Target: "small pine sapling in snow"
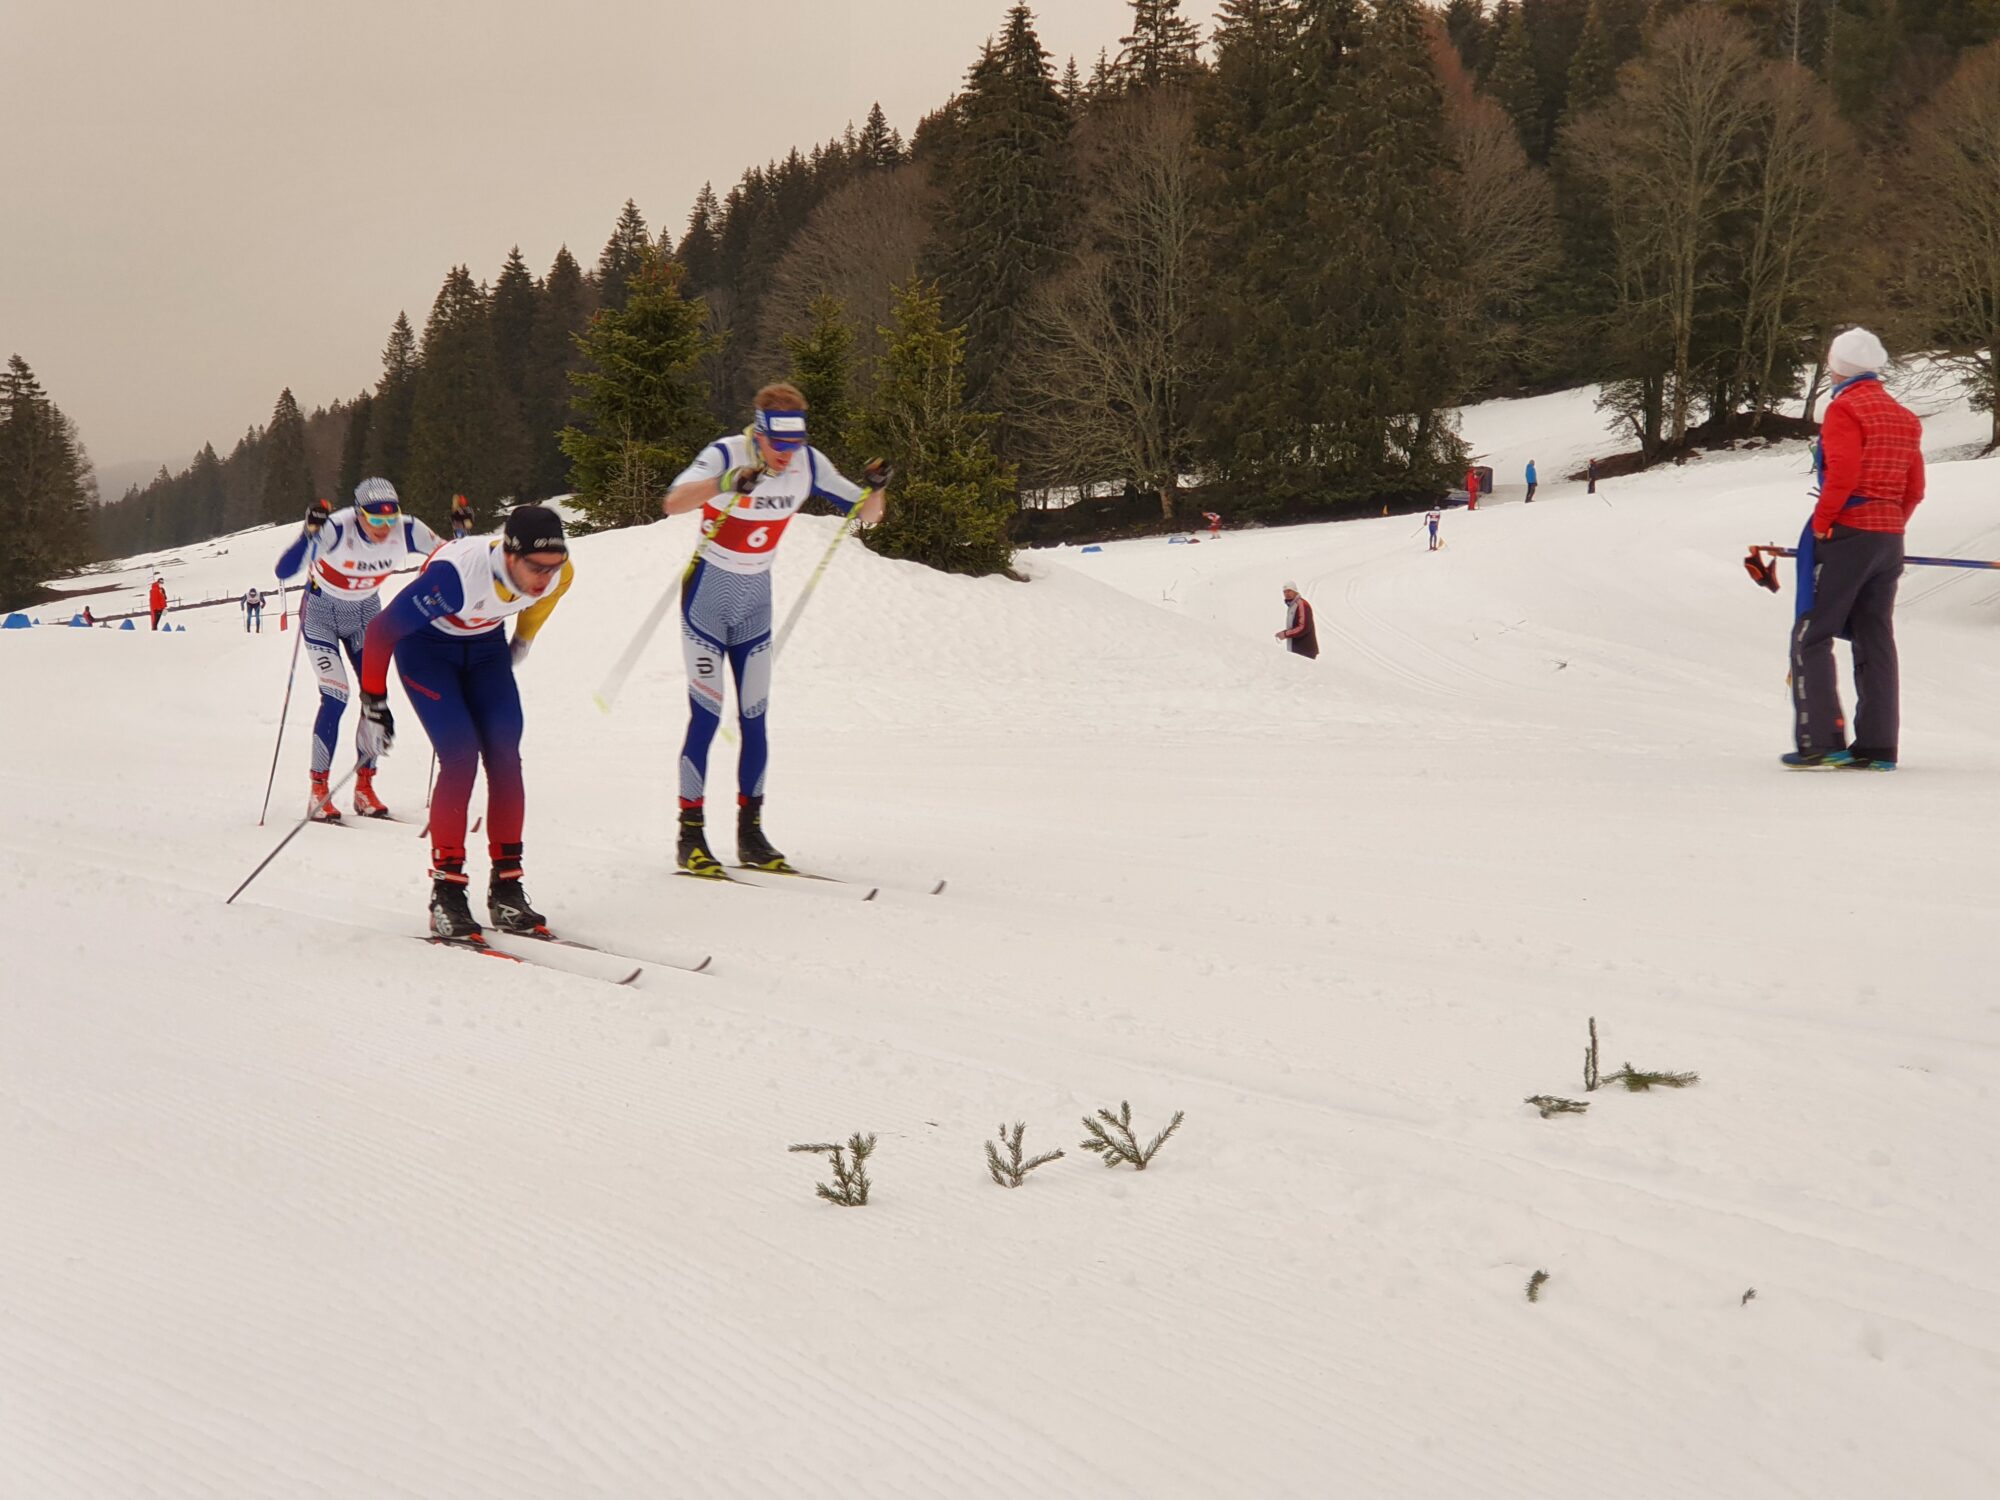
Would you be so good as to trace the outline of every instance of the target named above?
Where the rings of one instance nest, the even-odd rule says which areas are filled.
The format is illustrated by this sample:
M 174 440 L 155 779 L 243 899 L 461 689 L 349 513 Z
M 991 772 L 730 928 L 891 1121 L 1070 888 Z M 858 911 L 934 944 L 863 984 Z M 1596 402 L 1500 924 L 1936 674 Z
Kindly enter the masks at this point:
M 845 1146 L 829 1143 L 795 1144 L 787 1148 L 791 1152 L 824 1153 L 831 1158 L 835 1185 L 816 1184 L 818 1196 L 841 1206 L 863 1206 L 867 1205 L 870 1183 L 865 1171 L 865 1161 L 875 1148 L 877 1138 L 872 1133 L 865 1137 L 856 1132 Z M 850 1151 L 852 1155 L 851 1167 L 848 1158 Z
M 1636 1070 L 1628 1061 L 1620 1070 L 1606 1077 L 1606 1083 L 1622 1082 L 1629 1092 L 1646 1091 L 1654 1087 L 1682 1088 L 1698 1083 L 1698 1073 Z
M 1746 1289 L 1739 1301 L 1739 1306 L 1746 1306 L 1749 1301 L 1755 1299 L 1756 1295 L 1755 1287 Z
M 1559 1113 L 1581 1113 L 1587 1111 L 1589 1106 L 1587 1102 L 1576 1101 L 1556 1096 L 1538 1095 L 1530 1096 L 1524 1101 L 1536 1107 L 1541 1117 L 1545 1119 Z
M 1584 1063 L 1584 1083 L 1586 1092 L 1595 1091 L 1600 1085 L 1601 1079 L 1599 1071 L 1598 1046 L 1595 1018 L 1591 1017 L 1589 1021 L 1589 1040 Z
M 1121 1101 L 1121 1111 L 1115 1116 L 1107 1109 L 1100 1109 L 1096 1118 L 1084 1117 L 1082 1122 L 1092 1137 L 1080 1144 L 1082 1149 L 1099 1153 L 1105 1166 L 1113 1167 L 1121 1162 L 1129 1162 L 1138 1170 L 1144 1170 L 1161 1145 L 1178 1129 L 1184 1117 L 1184 1111 L 1176 1111 L 1167 1127 L 1158 1134 L 1147 1147 L 1141 1150 L 1131 1129 L 1131 1114 L 1129 1102 Z
M 1526 1299 L 1531 1303 L 1538 1303 L 1541 1287 L 1549 1280 L 1549 1274 L 1546 1270 L 1538 1269 L 1529 1278 L 1525 1289 Z
M 1003 1160 L 995 1143 L 989 1141 L 985 1147 L 989 1171 L 994 1181 L 1003 1187 L 1012 1188 L 1020 1186 L 1027 1173 L 1044 1164 L 1062 1158 L 1064 1154 L 1060 1149 L 1039 1155 L 1024 1161 L 1022 1155 L 1022 1143 L 1025 1127 L 1023 1122 L 1015 1122 L 1011 1134 L 1003 1121 L 998 1130 L 1000 1142 L 1009 1152 L 1009 1159 Z

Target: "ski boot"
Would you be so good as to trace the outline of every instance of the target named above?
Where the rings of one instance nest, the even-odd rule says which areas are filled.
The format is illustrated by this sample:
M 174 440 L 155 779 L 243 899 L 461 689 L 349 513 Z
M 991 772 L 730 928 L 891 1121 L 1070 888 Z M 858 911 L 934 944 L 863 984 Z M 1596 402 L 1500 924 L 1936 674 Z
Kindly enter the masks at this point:
M 308 816 L 312 821 L 335 823 L 342 821 L 342 814 L 331 798 L 328 781 L 328 772 L 313 772 L 310 777 L 310 789 Z
M 483 933 L 469 906 L 463 858 L 439 858 L 434 856 L 431 872 L 433 883 L 429 912 L 431 933 L 434 938 L 450 942 L 483 943 Z
M 354 810 L 357 815 L 374 818 L 388 818 L 392 815 L 374 791 L 375 768 L 362 766 L 356 773 L 353 798 Z
M 704 809 L 699 805 L 681 808 L 677 852 L 677 863 L 680 871 L 707 879 L 726 879 L 726 872 L 706 846 Z
M 487 906 L 491 924 L 500 931 L 531 936 L 550 936 L 545 918 L 533 908 L 523 889 L 520 844 L 502 845 L 493 867 L 487 899 Z
M 737 844 L 739 863 L 746 867 L 777 873 L 793 873 L 784 855 L 770 844 L 761 829 L 761 809 L 764 797 L 739 797 Z

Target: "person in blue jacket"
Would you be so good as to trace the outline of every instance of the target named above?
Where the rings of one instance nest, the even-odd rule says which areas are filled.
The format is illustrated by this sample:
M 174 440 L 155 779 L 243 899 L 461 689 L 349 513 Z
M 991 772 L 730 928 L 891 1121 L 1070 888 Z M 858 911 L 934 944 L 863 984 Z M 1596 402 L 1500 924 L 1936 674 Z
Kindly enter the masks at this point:
M 1527 463 L 1525 472 L 1526 486 L 1526 502 L 1531 504 L 1534 498 L 1537 486 L 1537 471 L 1535 461 L 1531 458 Z

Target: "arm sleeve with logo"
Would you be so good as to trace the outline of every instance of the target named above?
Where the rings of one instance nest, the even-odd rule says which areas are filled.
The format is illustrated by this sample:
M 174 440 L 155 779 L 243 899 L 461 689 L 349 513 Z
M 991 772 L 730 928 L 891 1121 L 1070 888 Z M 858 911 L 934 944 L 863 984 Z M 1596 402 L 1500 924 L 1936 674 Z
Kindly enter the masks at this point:
M 367 625 L 361 675 L 361 691 L 378 696 L 386 694 L 388 669 L 394 648 L 401 639 L 434 620 L 457 613 L 465 604 L 464 586 L 458 572 L 448 561 L 438 560 L 426 566 L 402 593 Z

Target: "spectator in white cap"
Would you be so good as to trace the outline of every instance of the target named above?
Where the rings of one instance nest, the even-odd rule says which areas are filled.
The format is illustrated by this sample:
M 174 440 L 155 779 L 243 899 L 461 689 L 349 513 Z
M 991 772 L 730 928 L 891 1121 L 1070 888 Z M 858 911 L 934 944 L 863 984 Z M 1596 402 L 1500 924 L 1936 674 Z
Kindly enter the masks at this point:
M 1283 586 L 1283 597 L 1287 607 L 1287 626 L 1276 633 L 1276 638 L 1285 641 L 1290 652 L 1312 659 L 1318 656 L 1318 644 L 1311 605 L 1299 593 L 1295 582 L 1287 581 Z
M 1880 338 L 1863 328 L 1850 328 L 1832 340 L 1826 363 L 1835 380 L 1816 447 L 1817 502 L 1798 546 L 1798 600 L 1791 652 L 1795 750 L 1780 758 L 1792 769 L 1895 770 L 1899 751 L 1899 664 L 1892 613 L 1904 559 L 1904 531 L 1925 487 L 1920 421 L 1884 390 L 1879 375 L 1890 361 Z M 1852 741 L 1839 697 L 1834 650 L 1836 638 L 1852 642 L 1856 703 Z

